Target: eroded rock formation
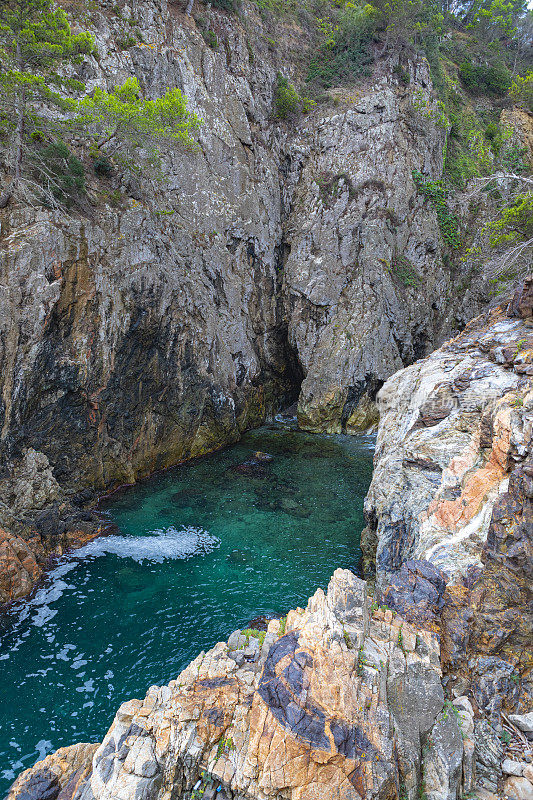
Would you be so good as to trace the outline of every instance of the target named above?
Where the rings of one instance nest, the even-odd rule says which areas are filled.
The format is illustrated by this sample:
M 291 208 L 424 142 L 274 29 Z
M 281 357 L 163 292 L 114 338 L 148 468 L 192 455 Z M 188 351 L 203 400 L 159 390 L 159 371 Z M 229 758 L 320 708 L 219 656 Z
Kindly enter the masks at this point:
M 428 66 L 423 59 L 406 62 L 410 84 L 398 80 L 398 55 L 378 61 L 373 74 L 354 91 L 336 91 L 335 100 L 288 124 L 273 118 L 273 101 L 279 68 L 301 80 L 296 53 L 311 34 L 304 24 L 280 20 L 274 47 L 256 7 L 244 2 L 239 17 L 209 9 L 209 23 L 221 46 L 215 51 L 207 46 L 196 23 L 177 4 L 147 0 L 117 16 L 107 3 L 94 4 L 84 22 L 95 36 L 99 57 L 87 57 L 79 69 L 88 91 L 135 76 L 149 98 L 177 85 L 202 119 L 196 151 L 166 151 L 162 166 L 164 180 L 128 178 L 117 166 L 108 178 L 96 176 L 85 142 L 69 143 L 86 164 L 89 201 L 84 214 L 68 214 L 13 205 L 1 212 L 0 315 L 0 491 L 6 495 L 31 452 L 50 469 L 47 503 L 84 503 L 101 490 L 235 441 L 244 429 L 261 423 L 281 403 L 299 398 L 300 423 L 311 430 L 356 430 L 376 421 L 374 394 L 390 373 L 421 356 L 445 338 L 455 311 L 469 319 L 480 305 L 475 287 L 455 297 L 448 267 L 443 267 L 441 235 L 433 207 L 414 189 L 413 168 L 434 179 L 441 176 L 443 133 L 431 115 L 421 119 L 415 103 L 435 104 Z M 42 504 L 24 487 L 25 504 L 15 525 L 2 505 L 0 523 L 11 533 L 30 542 Z M 142 30 L 144 41 L 125 50 L 121 44 L 125 22 Z M 45 534 L 40 539 L 45 552 L 54 551 Z
M 411 620 L 427 620 L 440 630 L 442 663 L 449 696 L 468 692 L 477 714 L 476 733 L 483 744 L 478 748 L 477 764 L 480 786 L 489 793 L 497 793 L 501 776 L 507 774 L 501 764 L 504 751 L 502 726 L 508 724 L 512 712 L 522 715 L 533 707 L 533 592 L 533 330 L 532 297 L 533 277 L 521 283 L 511 303 L 478 317 L 465 331 L 424 360 L 394 375 L 377 395 L 381 416 L 373 480 L 365 504 L 368 525 L 363 538 L 367 572 L 374 573 L 382 600 Z M 504 783 L 510 792 L 533 793 L 533 787 L 523 775 L 524 764 Z M 517 749 L 528 747 L 525 738 Z
M 492 517 L 494 526 L 498 522 L 493 512 L 503 501 L 512 473 L 518 493 L 519 474 L 528 468 L 531 451 L 533 412 L 533 319 L 526 305 L 527 287 L 523 294 L 524 316 L 509 316 L 502 307 L 476 318 L 462 333 L 425 359 L 395 374 L 385 385 L 378 396 L 380 420 L 373 479 L 365 504 L 370 525 L 366 535 L 376 543 L 376 575 L 382 587 L 408 558 L 424 559 L 443 570 L 455 581 L 466 576 L 473 566 L 480 567 Z M 493 526 L 492 548 L 497 547 L 494 539 L 498 537 Z
M 303 153 L 307 155 L 286 228 L 286 244 L 291 248 L 285 264 L 285 289 L 288 312 L 289 337 L 305 370 L 298 406 L 299 425 L 305 429 L 334 432 L 361 430 L 377 422 L 374 395 L 389 375 L 433 349 L 449 328 L 449 272 L 442 264 L 442 246 L 434 210 L 417 191 L 412 178 L 413 169 L 437 180 L 441 175 L 444 131 L 430 120 L 424 120 L 414 109 L 415 94 L 431 102 L 431 81 L 427 61 L 410 65 L 410 90 L 388 74 L 361 89 L 337 93 L 338 110 L 317 120 L 311 119 L 288 149 L 294 160 Z
M 7 800 L 55 800 L 60 790 L 62 800 L 189 798 L 195 796 L 216 797 L 288 800 L 341 800 L 418 798 L 422 785 L 429 800 L 451 799 L 473 789 L 473 713 L 466 697 L 451 708 L 445 705 L 441 679 L 438 638 L 434 633 L 372 606 L 365 583 L 346 570 L 335 571 L 326 594 L 319 588 L 305 609 L 290 611 L 284 623 L 272 621 L 263 640 L 236 633 L 196 659 L 168 686 L 151 687 L 144 701 L 132 700 L 122 704 L 89 769 L 72 757 L 70 790 L 63 789 L 69 778 L 62 770 L 70 749 L 64 749 L 22 774 L 12 787 Z

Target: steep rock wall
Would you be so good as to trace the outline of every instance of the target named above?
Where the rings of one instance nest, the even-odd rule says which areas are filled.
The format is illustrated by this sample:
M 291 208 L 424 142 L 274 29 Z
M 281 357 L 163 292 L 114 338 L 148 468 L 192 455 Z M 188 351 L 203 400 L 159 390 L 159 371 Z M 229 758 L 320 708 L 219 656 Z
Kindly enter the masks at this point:
M 243 25 L 231 24 L 226 32 L 228 53 L 212 53 L 194 26 L 169 6 L 146 2 L 138 10 L 147 44 L 124 51 L 118 49 L 112 17 L 105 13 L 96 14 L 97 45 L 102 57 L 84 64 L 89 84 L 111 85 L 133 74 L 149 95 L 160 95 L 167 87 L 180 86 L 203 119 L 197 152 L 167 152 L 163 164 L 164 182 L 129 183 L 117 210 L 104 200 L 87 219 L 27 209 L 14 210 L 2 218 L 2 281 L 0 350 L 2 451 L 15 458 L 27 446 L 45 454 L 62 486 L 102 486 L 125 481 L 236 439 L 243 428 L 261 421 L 275 400 L 291 387 L 278 302 L 277 248 L 281 237 L 278 162 L 279 143 L 268 121 L 275 70 L 268 58 L 251 61 Z
M 434 210 L 417 191 L 411 174 L 415 169 L 431 179 L 440 179 L 445 131 L 431 119 L 423 119 L 414 106 L 422 98 L 431 107 L 431 83 L 427 61 L 410 64 L 409 88 L 395 77 L 390 64 L 384 76 L 377 69 L 375 78 L 357 90 L 336 92 L 337 106 L 328 114 L 308 121 L 288 150 L 296 155 L 305 154 L 305 163 L 286 227 L 286 245 L 291 248 L 285 264 L 284 287 L 288 311 L 289 339 L 297 351 L 305 373 L 298 408 L 299 425 L 307 429 L 334 432 L 357 430 L 375 422 L 374 395 L 389 375 L 434 348 L 448 325 L 450 271 L 443 266 L 441 239 Z
M 521 284 L 513 301 L 473 320 L 463 333 L 420 362 L 394 375 L 377 395 L 381 414 L 373 479 L 364 507 L 368 525 L 362 537 L 367 573 L 374 572 L 384 603 L 413 619 L 429 614 L 442 631 L 442 663 L 448 675 L 448 690 L 463 692 L 468 686 L 479 708 L 489 716 L 493 731 L 501 731 L 502 713 L 530 711 L 533 703 L 532 615 L 533 529 L 533 276 Z

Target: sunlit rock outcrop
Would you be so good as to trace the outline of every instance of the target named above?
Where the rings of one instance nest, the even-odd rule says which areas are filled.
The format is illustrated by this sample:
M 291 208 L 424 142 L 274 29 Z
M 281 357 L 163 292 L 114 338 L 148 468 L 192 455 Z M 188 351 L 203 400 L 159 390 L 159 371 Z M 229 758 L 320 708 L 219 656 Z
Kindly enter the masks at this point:
M 532 661 L 533 612 L 533 276 L 521 283 L 512 302 L 478 317 L 460 335 L 423 360 L 391 377 L 378 396 L 381 415 L 372 483 L 365 504 L 368 525 L 362 537 L 367 573 L 375 572 L 381 600 L 411 620 L 427 620 L 441 627 L 441 657 L 448 691 L 462 693 L 467 689 L 484 719 L 477 722 L 485 749 L 479 753 L 478 767 L 487 791 L 496 792 L 501 771 L 501 731 L 507 714 L 528 712 L 533 705 Z
M 341 800 L 417 798 L 423 784 L 429 800 L 455 797 L 473 787 L 472 710 L 467 700 L 452 713 L 445 704 L 441 680 L 438 639 L 433 631 L 412 625 L 398 616 L 371 603 L 365 583 L 346 570 L 336 570 L 326 593 L 319 588 L 305 609 L 290 611 L 285 621 L 270 621 L 267 633 L 258 638 L 235 632 L 228 641 L 199 656 L 174 680 L 164 687 L 152 686 L 144 700 L 130 700 L 121 706 L 110 729 L 93 756 L 91 770 L 72 782 L 73 790 L 66 793 L 49 767 L 56 762 L 54 755 L 22 774 L 11 789 L 8 800 L 53 800 L 62 788 L 61 800 L 143 800 L 198 797 L 253 798 L 260 800 Z
M 493 512 L 508 489 L 510 476 L 517 469 L 526 469 L 531 457 L 533 413 L 533 318 L 526 299 L 530 290 L 526 288 L 522 294 L 521 306 L 516 312 L 498 308 L 475 319 L 465 331 L 425 359 L 397 373 L 385 384 L 378 397 L 380 420 L 373 479 L 365 504 L 369 525 L 366 539 L 374 537 L 376 548 L 376 575 L 382 587 L 407 558 L 424 559 L 446 572 L 450 579 L 465 577 L 472 566 L 480 566 Z

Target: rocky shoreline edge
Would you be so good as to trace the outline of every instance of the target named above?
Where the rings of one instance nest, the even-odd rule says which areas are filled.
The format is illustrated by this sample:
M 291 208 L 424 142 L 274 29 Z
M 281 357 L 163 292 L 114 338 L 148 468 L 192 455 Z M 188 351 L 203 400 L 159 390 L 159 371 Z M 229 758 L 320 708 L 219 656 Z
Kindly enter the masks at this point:
M 372 483 L 365 504 L 364 558 L 369 584 L 345 570 L 336 570 L 326 593 L 319 588 L 305 609 L 294 609 L 285 619 L 269 621 L 267 631 L 236 631 L 228 640 L 201 654 L 167 687 L 151 687 L 144 701 L 132 700 L 122 705 L 103 742 L 62 748 L 19 776 L 10 790 L 8 800 L 197 800 L 202 797 L 235 800 L 457 800 L 461 798 L 530 800 L 533 794 L 532 578 L 533 574 L 533 277 L 522 283 L 511 304 L 488 311 L 433 354 L 392 376 L 377 396 L 380 419 Z
M 62 748 L 19 776 L 6 800 L 91 800 L 95 798 L 213 798 L 239 800 L 246 798 L 288 798 L 300 800 L 378 798 L 457 798 L 471 795 L 487 800 L 515 790 L 525 799 L 532 782 L 533 715 L 529 713 L 506 717 L 505 737 L 486 718 L 486 686 L 479 682 L 468 694 L 446 696 L 441 665 L 440 638 L 433 625 L 408 622 L 404 617 L 372 600 L 366 583 L 347 570 L 337 569 L 326 592 L 319 588 L 304 609 L 298 607 L 281 620 L 271 620 L 266 631 L 238 631 L 198 657 L 168 686 L 152 686 L 144 699 L 123 702 L 102 744 L 80 744 Z M 513 754 L 521 746 L 520 760 Z

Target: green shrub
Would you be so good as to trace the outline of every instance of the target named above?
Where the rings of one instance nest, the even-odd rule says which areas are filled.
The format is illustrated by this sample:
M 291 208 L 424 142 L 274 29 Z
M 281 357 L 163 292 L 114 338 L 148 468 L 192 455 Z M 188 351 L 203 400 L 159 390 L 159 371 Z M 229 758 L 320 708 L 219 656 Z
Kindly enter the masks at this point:
M 458 219 L 449 209 L 446 200 L 446 191 L 442 181 L 426 181 L 423 175 L 417 171 L 413 171 L 413 180 L 418 190 L 430 201 L 436 212 L 438 222 L 442 237 L 445 243 L 450 247 L 454 249 L 460 248 L 462 243 L 459 231 L 459 224 Z
M 236 11 L 236 4 L 235 0 L 211 0 L 211 7 L 222 10 L 228 12 L 232 12 Z
M 527 192 L 516 195 L 509 204 L 503 207 L 499 214 L 498 219 L 488 225 L 490 233 L 490 243 L 492 247 L 496 247 L 533 239 L 533 192 Z
M 213 31 L 209 30 L 202 30 L 202 35 L 206 43 L 211 49 L 216 50 L 218 49 L 218 40 L 216 35 Z
M 269 11 L 279 16 L 294 13 L 296 10 L 297 5 L 295 0 L 255 0 L 255 3 L 261 11 Z
M 501 157 L 501 162 L 502 166 L 507 172 L 520 173 L 528 172 L 528 148 L 515 143 L 509 146 L 504 148 Z
M 138 44 L 138 38 L 133 33 L 129 33 L 124 35 L 117 39 L 117 44 L 121 50 L 126 50 L 132 48 Z
M 323 40 L 316 54 L 310 61 L 307 80 L 325 88 L 348 83 L 358 76 L 370 74 L 370 66 L 373 61 L 371 48 L 375 27 L 375 15 L 368 10 L 373 6 L 360 7 L 348 4 L 337 16 L 336 25 L 324 20 L 319 20 Z
M 249 628 L 241 631 L 241 634 L 245 636 L 245 646 L 248 646 L 250 638 L 256 638 L 258 641 L 261 648 L 263 644 L 267 632 Z
M 533 112 L 533 69 L 529 69 L 524 76 L 517 76 L 513 81 L 509 89 L 509 95 L 513 101 L 523 105 Z
M 457 109 L 449 113 L 449 120 L 451 125 L 447 148 L 445 166 L 445 173 L 447 181 L 461 189 L 473 178 L 491 173 L 493 169 L 495 156 L 501 146 L 502 136 L 499 126 L 489 127 L 484 132 L 480 127 L 480 121 L 474 113 L 467 113 L 462 109 Z
M 274 98 L 275 112 L 275 116 L 281 119 L 285 119 L 290 115 L 296 113 L 299 108 L 300 100 L 299 95 L 293 84 L 289 82 L 287 78 L 278 73 L 277 80 L 277 85 Z
M 487 126 L 485 130 L 485 137 L 490 143 L 493 151 L 497 156 L 501 149 L 502 144 L 503 140 L 501 128 L 499 124 L 494 122 L 490 122 Z
M 94 159 L 93 166 L 94 172 L 99 176 L 103 178 L 108 178 L 112 175 L 113 171 L 113 167 L 109 159 L 105 155 L 101 155 Z
M 465 61 L 459 66 L 459 75 L 464 85 L 469 92 L 474 95 L 486 94 L 495 97 L 503 97 L 507 92 L 511 84 L 511 76 L 509 71 L 505 65 L 501 62 L 495 65 L 488 66 L 484 65 L 478 65 Z
M 410 76 L 408 72 L 399 64 L 398 64 L 393 67 L 393 72 L 397 77 L 403 85 L 408 85 L 410 82 Z
M 280 72 L 277 76 L 277 84 L 274 95 L 274 116 L 279 119 L 286 119 L 300 111 L 307 113 L 316 104 L 314 100 L 299 94 L 293 84 L 288 81 Z
M 69 208 L 85 193 L 85 174 L 83 165 L 79 159 L 71 152 L 63 141 L 57 140 L 43 148 L 39 148 L 33 155 L 32 170 L 36 179 L 43 189 L 41 200 L 45 206 L 50 207 L 56 204 Z
M 406 288 L 410 287 L 415 288 L 419 286 L 421 282 L 420 276 L 411 262 L 405 255 L 397 255 L 393 257 L 390 266 L 390 271 L 392 276 L 397 278 Z

